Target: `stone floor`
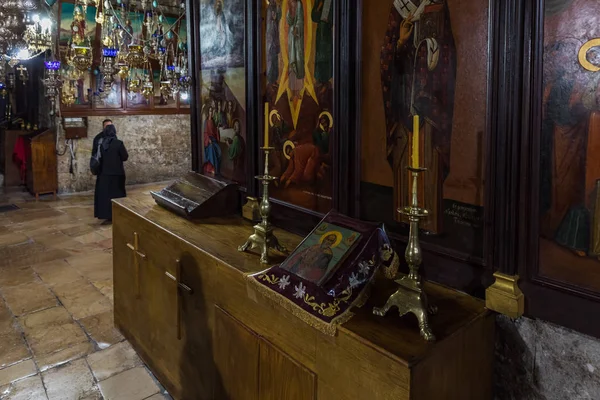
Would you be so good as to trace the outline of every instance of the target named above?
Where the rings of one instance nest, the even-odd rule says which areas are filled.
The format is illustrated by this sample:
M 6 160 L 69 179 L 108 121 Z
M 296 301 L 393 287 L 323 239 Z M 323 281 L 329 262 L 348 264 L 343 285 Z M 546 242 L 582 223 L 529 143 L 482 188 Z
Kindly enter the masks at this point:
M 145 366 L 130 345 L 113 326 L 112 235 L 111 226 L 103 225 L 93 218 L 93 197 L 89 195 L 59 197 L 56 202 L 50 197 L 36 202 L 27 193 L 0 194 L 0 399 L 62 399 L 160 400 L 170 398 Z M 129 193 L 146 192 L 156 188 L 147 186 L 132 189 Z M 15 204 L 19 210 L 5 211 L 1 205 Z

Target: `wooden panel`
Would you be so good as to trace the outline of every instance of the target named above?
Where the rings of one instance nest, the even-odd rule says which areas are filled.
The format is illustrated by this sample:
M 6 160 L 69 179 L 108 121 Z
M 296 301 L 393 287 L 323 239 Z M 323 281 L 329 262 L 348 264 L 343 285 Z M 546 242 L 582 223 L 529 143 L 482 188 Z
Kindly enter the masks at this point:
M 210 274 L 215 268 L 215 261 L 166 232 L 132 214 L 122 215 L 120 207 L 115 207 L 114 248 L 123 249 L 121 240 L 134 245 L 134 232 L 138 237 L 139 252 L 145 255 L 145 259 L 139 259 L 139 299 L 135 298 L 136 286 L 134 254 L 130 248 L 125 249 L 129 258 L 115 255 L 115 290 L 115 297 L 120 303 L 115 308 L 115 321 L 152 369 L 162 383 L 176 399 L 211 399 L 213 381 L 212 332 L 212 312 L 208 305 L 214 303 L 211 294 Z M 177 284 L 166 273 L 176 278 L 179 260 L 180 282 L 193 291 L 177 290 Z M 116 262 L 122 263 L 126 266 L 117 272 Z M 126 289 L 134 296 L 122 294 Z
M 179 393 L 174 383 L 179 383 L 179 367 L 165 368 L 164 363 L 170 361 L 170 354 L 180 354 L 180 352 L 170 353 L 172 350 L 164 338 L 169 336 L 171 343 L 175 331 L 169 326 L 175 324 L 165 316 L 173 316 L 174 301 L 170 301 L 168 282 L 164 278 L 164 268 L 157 267 L 156 256 L 167 250 L 164 236 L 160 238 L 159 231 L 148 222 L 128 213 L 117 207 L 113 207 L 114 223 L 113 228 L 115 324 L 153 371 L 162 384 L 178 398 Z M 135 246 L 135 233 L 138 238 L 138 251 L 146 257 L 140 257 L 126 245 Z
M 335 399 L 409 399 L 410 387 L 410 369 L 406 363 L 391 357 L 377 350 L 372 346 L 345 332 L 339 332 L 338 337 L 319 341 L 318 346 L 317 373 L 319 377 L 319 399 L 337 398 Z M 403 341 L 404 338 L 395 337 L 397 341 Z
M 157 369 L 174 387 L 169 386 L 169 391 L 178 390 L 174 392 L 175 397 L 179 397 L 181 376 L 180 359 L 181 355 L 177 335 L 177 289 L 175 285 L 165 274 L 167 268 L 174 265 L 180 253 L 180 243 L 169 239 L 168 235 L 156 229 L 149 230 L 145 223 L 138 232 L 141 252 L 146 255 L 146 263 L 140 274 L 141 287 L 140 296 L 148 315 L 144 322 L 145 340 L 142 344 L 153 357 Z M 172 368 L 175 364 L 179 368 Z
M 492 373 L 493 359 L 495 318 L 491 314 L 486 317 L 475 320 L 466 328 L 436 346 L 436 351 L 416 366 L 412 379 L 411 392 L 414 400 L 452 400 L 456 399 L 467 400 L 481 400 L 492 399 Z M 473 352 L 474 348 L 481 349 Z
M 265 340 L 261 340 L 260 345 L 260 367 L 259 384 L 260 400 L 280 400 L 284 399 L 303 400 L 311 400 L 316 399 L 317 378 L 315 374 L 302 366 L 285 354 L 277 349 L 271 344 Z
M 215 379 L 215 399 L 244 400 L 264 399 L 259 394 L 258 384 L 259 364 L 259 339 L 255 334 L 220 308 L 216 306 L 215 311 L 214 350 L 214 357 L 216 370 Z
M 245 276 L 238 271 L 229 267 L 218 265 L 218 272 L 219 281 L 226 287 L 228 291 L 219 291 L 217 299 L 217 304 L 258 334 L 283 349 L 295 359 L 309 368 L 314 368 L 316 356 L 316 342 L 320 333 L 305 323 L 248 286 Z
M 31 143 L 31 156 L 28 162 L 29 167 L 27 173 L 28 189 L 35 194 L 40 194 L 56 192 L 58 188 L 57 167 L 57 158 L 55 148 L 54 135 L 52 131 L 46 131 L 33 139 Z
M 146 309 L 142 301 L 136 297 L 138 292 L 137 277 L 138 272 L 135 267 L 134 254 L 127 246 L 127 244 L 134 244 L 134 232 L 140 229 L 141 221 L 134 218 L 133 214 L 129 213 L 118 207 L 113 207 L 114 222 L 113 229 L 113 271 L 114 293 L 114 313 L 115 325 L 132 341 L 136 343 L 144 343 L 146 330 L 142 329 Z M 139 265 L 139 274 L 141 274 L 146 265 L 145 260 L 138 259 Z
M 167 354 L 162 362 L 162 366 L 165 371 L 173 370 L 173 365 L 178 365 L 179 373 L 179 380 L 171 383 L 170 393 L 177 393 L 176 398 L 183 400 L 213 399 L 215 367 L 213 354 L 214 346 L 213 342 L 214 322 L 214 292 L 220 288 L 214 284 L 213 274 L 216 268 L 216 261 L 170 235 L 165 245 L 176 247 L 175 243 L 179 243 L 177 258 L 180 262 L 180 282 L 191 289 L 191 293 L 180 289 L 179 294 L 179 304 L 176 300 L 177 290 L 174 281 L 168 281 L 168 300 L 169 308 L 165 308 L 165 319 L 169 328 L 165 332 L 164 342 L 168 344 Z M 166 260 L 166 270 L 175 277 L 177 266 L 176 260 Z M 177 307 L 179 307 L 181 338 L 177 341 Z

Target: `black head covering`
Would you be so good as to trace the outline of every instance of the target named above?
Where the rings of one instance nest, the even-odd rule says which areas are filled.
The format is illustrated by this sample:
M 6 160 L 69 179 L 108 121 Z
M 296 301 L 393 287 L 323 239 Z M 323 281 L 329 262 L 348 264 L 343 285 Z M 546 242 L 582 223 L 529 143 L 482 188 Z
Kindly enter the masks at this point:
M 105 151 L 109 148 L 110 144 L 116 137 L 116 129 L 114 125 L 108 125 L 104 130 L 104 138 L 103 143 L 102 145 Z

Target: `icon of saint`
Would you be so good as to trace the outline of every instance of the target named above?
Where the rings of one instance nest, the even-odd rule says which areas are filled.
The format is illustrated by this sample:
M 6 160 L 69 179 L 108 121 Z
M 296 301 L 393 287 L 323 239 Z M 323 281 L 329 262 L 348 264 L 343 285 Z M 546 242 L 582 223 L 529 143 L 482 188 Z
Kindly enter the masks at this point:
M 331 261 L 333 257 L 333 248 L 337 241 L 337 235 L 330 233 L 324 236 L 321 242 L 300 251 L 292 256 L 285 264 L 282 268 L 289 271 L 298 276 L 314 283 L 318 283 L 323 278 L 327 272 Z

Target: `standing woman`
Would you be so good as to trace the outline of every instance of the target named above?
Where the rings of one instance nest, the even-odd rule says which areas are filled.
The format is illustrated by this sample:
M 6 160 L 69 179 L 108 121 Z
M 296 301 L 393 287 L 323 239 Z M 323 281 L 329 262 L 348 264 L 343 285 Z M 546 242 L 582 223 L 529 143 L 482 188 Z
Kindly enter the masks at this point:
M 104 135 L 101 147 L 101 158 L 100 171 L 97 178 L 95 190 L 95 217 L 99 219 L 103 219 L 109 222 L 112 221 L 112 199 L 126 197 L 125 183 L 126 181 L 125 172 L 123 164 L 128 158 L 128 153 L 122 141 L 119 140 L 116 135 L 116 129 L 114 125 L 108 125 L 104 130 Z

